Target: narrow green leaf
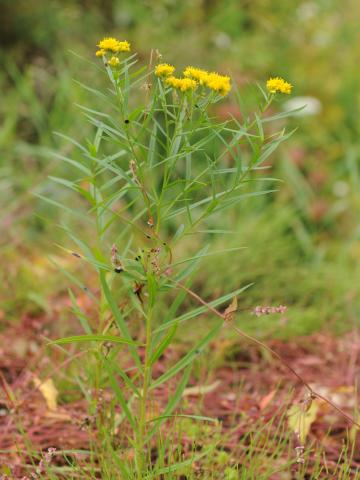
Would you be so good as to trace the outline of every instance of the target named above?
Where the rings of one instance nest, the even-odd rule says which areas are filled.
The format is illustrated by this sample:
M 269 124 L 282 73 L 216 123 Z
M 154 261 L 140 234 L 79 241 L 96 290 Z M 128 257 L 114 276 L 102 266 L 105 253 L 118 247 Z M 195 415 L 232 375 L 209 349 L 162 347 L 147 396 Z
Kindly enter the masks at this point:
M 107 371 L 112 390 L 113 390 L 120 405 L 123 410 L 125 416 L 128 420 L 134 430 L 137 431 L 137 425 L 131 412 L 128 403 L 125 398 L 123 394 L 116 378 L 113 371 L 111 364 L 105 359 L 104 364 L 106 371 Z
M 67 163 L 68 163 L 78 169 L 84 173 L 88 176 L 92 175 L 91 174 L 91 170 L 82 164 L 80 161 L 74 160 L 70 158 L 60 154 L 53 152 L 51 155 L 56 158 Z
M 191 257 L 185 259 L 174 263 L 169 266 L 172 267 L 195 260 L 205 258 L 211 256 L 242 250 L 248 248 L 246 247 L 235 247 L 233 248 L 225 249 L 213 252 L 205 253 L 201 254 Z
M 112 295 L 109 287 L 106 280 L 105 273 L 100 269 L 100 280 L 105 297 L 108 303 L 115 320 L 120 332 L 124 338 L 131 342 L 133 342 L 126 323 L 124 318 L 117 305 Z M 138 353 L 134 347 L 130 347 L 130 351 L 133 358 L 137 366 L 142 370 L 142 365 Z
M 262 118 L 262 123 L 272 122 L 273 121 L 290 117 L 304 109 L 307 106 L 305 105 L 300 107 L 299 107 L 290 111 L 288 111 L 271 116 Z
M 187 266 L 176 275 L 175 279 L 177 282 L 181 281 L 193 273 L 200 260 L 207 252 L 209 248 L 209 245 L 205 245 L 198 253 L 194 258 L 193 260 L 189 260 L 190 264 Z
M 75 343 L 82 342 L 90 342 L 94 341 L 99 342 L 106 342 L 117 343 L 121 344 L 137 346 L 141 345 L 141 344 L 133 341 L 112 335 L 92 334 L 86 335 L 81 335 L 66 337 L 56 340 L 51 341 L 47 344 L 55 344 L 59 345 Z
M 140 398 L 141 394 L 136 386 L 132 380 L 122 368 L 118 365 L 117 366 L 117 361 L 118 361 L 116 357 L 118 355 L 118 351 L 114 350 L 116 351 L 111 352 L 111 358 L 110 355 L 105 359 L 108 363 L 111 363 L 111 367 L 114 373 L 116 373 L 123 379 L 125 383 L 129 388 L 129 389 L 133 391 L 136 397 Z M 139 371 L 135 376 L 136 379 L 139 375 Z
M 196 317 L 204 313 L 208 313 L 210 309 L 206 306 L 201 306 L 174 319 L 170 320 L 159 327 L 153 332 L 156 333 L 160 332 L 174 325 L 174 324 L 178 324 Z M 243 292 L 247 289 L 253 285 L 253 282 L 245 286 L 214 300 L 210 302 L 208 302 L 208 306 L 216 307 L 224 303 Z
M 165 409 L 163 414 L 157 419 L 152 419 L 152 422 L 157 422 L 150 431 L 147 436 L 147 441 L 149 441 L 159 428 L 162 423 L 170 416 L 181 399 L 183 391 L 185 389 L 189 379 L 192 367 L 192 365 L 190 362 L 185 370 L 182 377 L 181 381 L 179 382 L 175 391 L 170 397 L 167 405 Z
M 81 310 L 77 304 L 77 302 L 75 296 L 70 288 L 69 287 L 68 291 L 70 298 L 72 302 L 72 309 L 75 314 L 79 320 L 81 325 L 85 331 L 88 335 L 92 335 L 93 333 L 88 320 L 86 316 L 82 310 Z
M 83 284 L 73 275 L 56 262 L 53 258 L 49 257 L 49 261 L 71 281 L 87 294 L 90 299 L 95 303 L 98 303 L 98 300 L 94 295 L 87 287 L 87 286 Z
M 158 417 L 153 418 L 147 421 L 147 423 L 151 423 L 158 420 L 172 418 L 187 418 L 196 420 L 201 421 L 208 421 L 214 423 L 219 423 L 219 420 L 215 418 L 204 416 L 194 415 L 178 414 L 175 414 L 171 415 L 162 415 Z
M 64 211 L 65 211 L 78 218 L 80 218 L 84 221 L 89 222 L 87 223 L 92 223 L 92 220 L 87 217 L 87 216 L 83 214 L 85 213 L 78 210 L 72 209 L 61 203 L 53 199 L 51 199 L 40 194 L 36 193 L 34 193 L 35 196 L 48 203 Z
M 159 476 L 164 475 L 168 473 L 172 473 L 184 468 L 184 467 L 192 465 L 203 457 L 207 457 L 216 447 L 216 445 L 212 445 L 211 447 L 200 453 L 186 460 L 181 462 L 173 463 L 168 466 L 153 470 L 150 474 L 146 476 L 144 480 L 151 480 Z
M 168 380 L 174 376 L 194 361 L 195 357 L 201 353 L 201 352 L 207 345 L 220 331 L 223 325 L 223 321 L 220 321 L 215 327 L 211 329 L 209 333 L 198 342 L 185 356 L 158 378 L 151 384 L 150 388 L 153 389 L 161 385 Z
M 164 337 L 156 347 L 150 359 L 150 365 L 153 365 L 159 358 L 171 342 L 175 334 L 177 329 L 177 325 L 175 324 Z
M 85 147 L 74 139 L 60 132 L 56 131 L 53 131 L 54 135 L 66 140 L 81 150 L 82 152 L 87 153 L 87 151 Z

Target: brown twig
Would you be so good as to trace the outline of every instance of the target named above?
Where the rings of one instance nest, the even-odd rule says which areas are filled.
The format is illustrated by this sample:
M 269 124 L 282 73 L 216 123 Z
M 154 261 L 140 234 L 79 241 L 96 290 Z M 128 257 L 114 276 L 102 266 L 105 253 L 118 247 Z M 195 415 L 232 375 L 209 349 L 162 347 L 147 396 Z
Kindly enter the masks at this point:
M 270 353 L 280 361 L 300 382 L 309 392 L 311 400 L 316 398 L 320 399 L 332 407 L 352 424 L 360 428 L 360 424 L 347 414 L 340 408 L 330 400 L 315 391 L 277 352 L 256 338 L 244 332 L 231 322 L 226 314 L 221 312 L 210 305 L 197 294 L 181 283 L 174 281 L 177 285 L 200 303 L 206 307 L 217 316 L 221 318 L 225 324 L 229 326 L 240 336 L 256 344 Z
M 17 406 L 13 398 L 13 394 L 2 372 L 0 370 L 0 382 L 2 387 L 4 391 L 9 403 L 13 409 Z

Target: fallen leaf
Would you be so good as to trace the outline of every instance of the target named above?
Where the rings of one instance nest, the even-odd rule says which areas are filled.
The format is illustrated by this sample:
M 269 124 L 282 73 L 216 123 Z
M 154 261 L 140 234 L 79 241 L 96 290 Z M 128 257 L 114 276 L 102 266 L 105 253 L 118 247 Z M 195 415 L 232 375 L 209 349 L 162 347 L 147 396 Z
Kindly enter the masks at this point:
M 46 418 L 50 418 L 55 420 L 64 421 L 71 421 L 72 419 L 71 415 L 67 413 L 57 412 L 52 411 L 48 411 L 45 415 Z
M 215 382 L 207 386 L 200 385 L 198 386 L 191 387 L 185 388 L 182 395 L 183 397 L 190 396 L 197 396 L 204 395 L 213 391 L 221 384 L 221 380 L 216 380 Z
M 344 386 L 330 387 L 319 385 L 315 383 L 311 383 L 310 385 L 312 389 L 321 395 L 335 403 L 338 407 L 343 408 L 354 408 L 357 403 L 356 398 L 355 391 L 353 386 Z
M 316 399 L 314 400 L 310 399 L 306 401 L 299 404 L 293 405 L 290 408 L 287 415 L 288 417 L 288 423 L 291 430 L 299 437 L 299 441 L 304 445 L 306 438 L 309 433 L 312 424 L 315 420 L 319 409 L 319 403 Z
M 33 381 L 35 385 L 41 392 L 46 402 L 48 409 L 52 411 L 57 411 L 57 402 L 58 392 L 56 388 L 52 379 L 48 379 L 42 382 L 38 377 L 34 377 Z
M 232 300 L 231 304 L 226 308 L 224 312 L 224 316 L 226 321 L 230 322 L 233 320 L 234 316 L 237 311 L 238 307 L 237 297 L 234 297 Z
M 259 405 L 259 407 L 261 411 L 265 409 L 275 396 L 276 390 L 272 390 L 260 400 Z

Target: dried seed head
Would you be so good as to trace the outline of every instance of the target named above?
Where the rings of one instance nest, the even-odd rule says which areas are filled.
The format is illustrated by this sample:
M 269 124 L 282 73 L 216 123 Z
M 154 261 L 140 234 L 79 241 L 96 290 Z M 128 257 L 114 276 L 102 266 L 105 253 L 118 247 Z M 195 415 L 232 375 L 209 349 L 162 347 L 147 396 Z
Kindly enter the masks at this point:
M 117 248 L 115 244 L 113 244 L 111 248 L 111 253 L 112 257 L 116 255 L 118 252 Z
M 137 175 L 136 174 L 137 170 L 137 166 L 135 161 L 132 158 L 129 163 L 129 169 L 130 169 L 132 176 L 133 174 L 134 179 L 137 179 Z
M 258 306 L 253 309 L 253 314 L 257 316 L 267 315 L 277 313 L 283 314 L 287 311 L 287 307 L 283 305 L 278 305 L 280 306 Z
M 158 60 L 162 59 L 162 55 L 157 48 L 156 50 L 155 48 L 155 52 L 154 50 L 156 60 Z
M 115 244 L 113 244 L 111 250 L 111 262 L 115 272 L 117 273 L 121 273 L 124 269 L 122 265 L 121 261 L 118 256 L 118 250 Z
M 152 84 L 149 82 L 145 82 L 147 83 L 144 83 L 141 87 L 142 90 L 149 91 L 151 90 Z
M 305 463 L 304 454 L 304 446 L 297 446 L 296 448 L 295 446 L 296 458 L 296 462 L 301 464 Z

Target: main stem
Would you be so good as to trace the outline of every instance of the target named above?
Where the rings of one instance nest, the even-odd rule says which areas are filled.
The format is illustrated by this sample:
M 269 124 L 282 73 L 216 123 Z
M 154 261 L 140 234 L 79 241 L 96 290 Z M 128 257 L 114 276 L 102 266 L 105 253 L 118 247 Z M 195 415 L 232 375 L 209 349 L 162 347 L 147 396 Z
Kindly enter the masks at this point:
M 136 448 L 136 458 L 137 476 L 138 480 L 143 480 L 143 472 L 147 455 L 145 447 L 146 427 L 146 410 L 149 385 L 151 380 L 151 374 L 150 353 L 152 338 L 152 323 L 153 307 L 149 305 L 148 313 L 146 319 L 146 337 L 145 350 L 144 365 L 143 386 L 140 399 L 139 406 L 138 429 Z

